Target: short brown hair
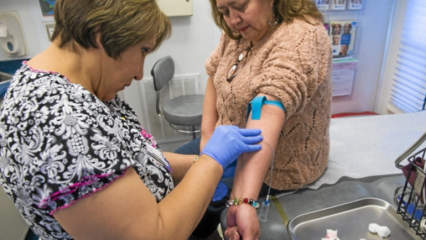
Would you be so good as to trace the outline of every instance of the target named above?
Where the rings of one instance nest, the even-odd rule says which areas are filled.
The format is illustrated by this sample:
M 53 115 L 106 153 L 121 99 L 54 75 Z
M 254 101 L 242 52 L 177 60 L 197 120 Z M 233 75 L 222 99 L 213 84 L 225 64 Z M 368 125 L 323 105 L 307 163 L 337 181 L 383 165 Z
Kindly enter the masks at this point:
M 76 43 L 86 49 L 93 47 L 97 49 L 96 38 L 96 33 L 101 33 L 101 43 L 107 54 L 114 59 L 118 58 L 122 53 L 130 47 L 151 37 L 156 36 L 156 49 L 171 33 L 171 24 L 169 19 L 159 8 L 155 0 L 59 0 L 55 3 L 54 12 L 54 16 L 56 23 L 52 37 L 52 41 L 60 36 L 60 48 L 68 47 L 72 50 L 75 50 L 74 44 Z
M 302 17 L 309 21 L 315 20 L 323 22 L 323 15 L 318 9 L 314 1 L 310 0 L 274 0 L 274 13 L 276 17 L 277 15 L 280 22 L 290 22 L 296 17 Z M 231 29 L 227 25 L 223 15 L 217 8 L 216 4 L 216 0 L 210 0 L 212 11 L 212 15 L 215 22 L 217 26 L 223 30 L 231 39 L 239 40 L 243 37 L 240 35 L 233 35 Z

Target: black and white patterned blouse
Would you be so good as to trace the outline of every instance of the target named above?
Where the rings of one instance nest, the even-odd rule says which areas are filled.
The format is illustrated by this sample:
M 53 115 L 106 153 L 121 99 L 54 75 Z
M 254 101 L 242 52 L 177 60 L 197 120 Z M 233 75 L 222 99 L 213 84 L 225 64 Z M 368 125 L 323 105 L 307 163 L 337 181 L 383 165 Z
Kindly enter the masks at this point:
M 35 233 L 43 239 L 72 239 L 59 224 L 52 215 L 56 211 L 67 207 L 80 199 L 88 196 L 106 187 L 124 174 L 130 166 L 135 169 L 146 186 L 159 201 L 175 187 L 170 172 L 163 166 L 164 156 L 159 152 L 153 137 L 145 132 L 131 108 L 118 97 L 108 102 L 102 102 L 80 85 L 70 83 L 67 78 L 57 73 L 34 70 L 24 63 L 16 73 L 7 92 L 1 109 L 0 120 L 0 183 L 26 221 Z M 153 158 L 152 152 L 159 153 L 163 159 Z

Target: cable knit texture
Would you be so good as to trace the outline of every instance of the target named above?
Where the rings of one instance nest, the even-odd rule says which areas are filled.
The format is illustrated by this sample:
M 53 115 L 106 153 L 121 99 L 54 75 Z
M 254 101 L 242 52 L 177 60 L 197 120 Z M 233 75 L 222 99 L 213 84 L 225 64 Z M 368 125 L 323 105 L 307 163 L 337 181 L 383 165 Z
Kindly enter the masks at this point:
M 234 125 L 245 128 L 246 109 L 249 102 L 260 93 L 269 94 L 279 99 L 286 109 L 284 126 L 280 134 L 275 156 L 275 160 L 272 187 L 279 190 L 297 189 L 313 182 L 321 176 L 328 164 L 330 110 L 332 95 L 330 76 L 332 55 L 331 50 L 331 44 L 324 26 L 320 23 L 310 23 L 303 19 L 295 19 L 290 23 L 283 23 L 271 31 L 259 42 L 252 49 L 244 66 L 230 84 L 226 79 L 229 69 L 236 62 L 237 56 L 251 43 L 244 39 L 236 41 L 229 38 L 223 33 L 219 44 L 206 62 L 207 74 L 213 79 L 217 95 L 218 125 Z M 269 169 L 264 181 L 269 185 L 270 175 Z

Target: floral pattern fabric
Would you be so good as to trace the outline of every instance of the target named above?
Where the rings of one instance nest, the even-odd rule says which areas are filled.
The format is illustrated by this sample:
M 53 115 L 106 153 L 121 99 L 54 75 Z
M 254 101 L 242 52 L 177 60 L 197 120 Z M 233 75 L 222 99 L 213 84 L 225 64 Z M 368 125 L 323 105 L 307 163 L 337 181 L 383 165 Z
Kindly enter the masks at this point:
M 26 221 L 35 233 L 43 239 L 73 239 L 59 224 L 52 215 L 56 211 L 67 207 L 82 198 L 90 195 L 106 187 L 124 174 L 129 167 L 133 167 L 158 202 L 175 187 L 169 171 L 147 153 L 147 147 L 151 146 L 159 151 L 154 139 L 140 125 L 135 114 L 129 106 L 117 97 L 107 102 L 102 102 L 80 85 L 70 83 L 67 78 L 57 73 L 39 71 L 32 69 L 24 63 L 14 76 L 1 108 L 0 119 L 0 183 Z

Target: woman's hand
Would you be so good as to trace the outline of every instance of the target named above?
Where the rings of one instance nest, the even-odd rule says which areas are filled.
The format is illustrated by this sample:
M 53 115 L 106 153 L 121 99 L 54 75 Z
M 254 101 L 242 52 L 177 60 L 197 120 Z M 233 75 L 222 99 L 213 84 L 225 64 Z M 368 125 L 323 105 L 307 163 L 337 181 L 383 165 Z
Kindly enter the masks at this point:
M 238 227 L 234 226 L 235 227 L 228 228 L 225 230 L 224 235 L 224 239 L 227 240 L 240 240 L 240 236 L 238 232 Z
M 239 235 L 245 240 L 255 240 L 259 239 L 260 233 L 260 226 L 257 215 L 257 211 L 254 207 L 247 204 L 241 204 L 243 205 L 232 206 L 228 208 L 227 215 L 227 228 L 224 233 L 225 239 L 240 240 Z
M 215 160 L 225 169 L 237 159 L 242 153 L 258 151 L 261 149 L 261 145 L 257 144 L 264 139 L 260 134 L 262 132 L 258 129 L 241 129 L 235 126 L 227 125 L 217 126 L 214 131 L 212 136 L 209 141 L 204 148 L 200 155 L 204 154 L 209 156 Z

